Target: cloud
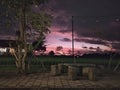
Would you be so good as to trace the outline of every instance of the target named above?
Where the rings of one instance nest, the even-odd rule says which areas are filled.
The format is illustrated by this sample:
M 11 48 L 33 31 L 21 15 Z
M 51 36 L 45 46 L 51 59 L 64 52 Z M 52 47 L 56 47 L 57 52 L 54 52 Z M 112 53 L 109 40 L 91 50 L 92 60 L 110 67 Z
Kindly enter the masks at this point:
M 64 34 L 65 33 L 70 33 L 72 31 L 66 30 L 61 30 L 57 32 Z
M 60 39 L 61 41 L 66 42 L 71 42 L 71 39 L 67 38 L 62 38 L 64 39 Z
M 73 18 L 73 22 L 74 26 L 73 27 L 75 35 L 75 42 L 83 42 L 92 44 L 96 44 L 108 46 L 109 43 L 112 42 L 115 44 L 112 44 L 114 48 L 119 48 L 119 44 L 113 42 L 117 41 L 120 42 L 120 10 L 119 12 L 120 4 L 120 0 L 82 0 L 51 0 L 50 3 L 51 10 L 53 17 L 54 15 L 53 26 L 59 26 L 59 28 L 61 28 L 58 32 L 62 34 L 66 34 L 71 33 L 72 26 L 71 17 L 74 16 Z M 70 41 L 69 38 L 62 38 L 64 39 L 59 39 L 59 40 L 67 42 Z
M 69 0 L 71 1 L 65 0 L 67 1 L 61 0 L 52 0 L 50 3 L 52 9 L 51 12 L 53 13 L 54 17 L 53 23 L 54 25 L 63 27 L 67 27 L 69 31 L 66 31 L 62 30 L 58 32 L 65 33 L 69 33 L 67 32 L 71 31 L 71 20 L 72 14 L 74 17 L 74 30 L 77 35 L 80 36 L 95 38 L 98 38 L 106 40 L 113 41 L 115 40 L 120 41 L 120 35 L 119 37 L 120 29 L 119 31 L 120 27 L 119 18 L 120 13 L 118 8 L 120 8 L 119 3 L 120 5 L 120 0 L 115 0 L 117 1 L 111 0 L 91 0 L 93 1 L 87 0 Z M 53 5 L 52 3 L 53 1 Z M 116 33 L 117 31 L 118 33 Z M 114 37 L 111 37 L 112 36 Z
M 75 32 L 79 35 L 77 36 L 81 35 L 85 37 L 89 37 L 98 38 L 105 40 L 114 41 L 120 41 L 120 34 L 119 36 L 120 30 L 120 23 L 118 27 L 118 23 L 115 23 L 117 24 L 113 26 L 107 23 L 108 24 L 104 24 L 104 25 L 100 27 L 96 27 L 88 29 L 89 28 L 85 29 L 88 31 L 80 32 L 79 30 Z
M 114 49 L 119 50 L 120 50 L 120 42 L 116 43 L 113 43 L 111 44 Z
M 74 27 L 73 27 L 75 35 L 76 35 L 75 40 L 75 42 L 83 42 L 92 44 L 96 44 L 105 45 L 107 46 L 108 42 L 107 41 L 113 42 L 116 41 L 120 42 L 120 10 L 119 12 L 120 4 L 120 0 L 81 0 L 50 0 L 46 7 L 49 13 L 53 16 L 52 27 L 57 27 L 51 29 L 51 32 L 55 30 L 57 33 L 58 31 L 57 35 L 59 34 L 59 39 L 61 41 L 65 42 L 69 42 L 72 40 L 70 39 L 69 39 L 67 34 L 69 34 L 71 35 L 72 24 L 71 17 L 74 16 L 73 19 L 73 21 Z M 1 27 L 0 30 L 0 34 L 4 34 L 6 31 L 6 34 L 11 34 L 12 36 L 13 32 L 10 31 L 12 30 L 7 29 L 1 30 Z M 113 46 L 115 48 L 119 47 L 117 43 L 114 43 Z M 64 38 L 60 39 L 62 35 L 62 38 L 65 34 L 67 38 Z M 55 37 L 54 36 L 50 35 L 53 37 Z M 2 25 L 1 22 L 0 25 Z M 3 21 L 2 18 L 1 20 Z M 87 39 L 90 38 L 92 39 Z M 56 36 L 57 38 L 58 36 Z M 81 37 L 82 35 L 82 39 Z M 15 32 L 14 33 L 15 35 Z
M 78 42 L 83 42 L 92 44 L 96 44 L 105 45 L 106 46 L 108 44 L 107 41 L 102 40 L 98 39 L 90 38 L 85 38 L 79 39 L 81 38 L 75 38 L 75 41 Z
M 77 15 L 86 16 L 93 16 L 108 15 L 117 15 L 119 14 L 120 16 L 119 7 L 120 9 L 119 3 L 120 5 L 120 0 L 91 0 L 93 1 L 89 0 L 64 0 L 66 1 L 62 0 L 51 0 L 50 3 L 50 5 L 52 9 L 52 11 L 57 12 L 59 12 L 61 10 L 65 11 L 70 14 L 72 15 L 76 15 L 79 16 Z

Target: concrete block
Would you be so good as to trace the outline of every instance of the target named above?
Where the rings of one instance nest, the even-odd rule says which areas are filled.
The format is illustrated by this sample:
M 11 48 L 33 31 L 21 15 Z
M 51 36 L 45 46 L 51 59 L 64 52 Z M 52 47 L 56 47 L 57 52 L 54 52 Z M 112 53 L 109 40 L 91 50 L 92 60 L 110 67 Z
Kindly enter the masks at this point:
M 89 67 L 88 78 L 90 80 L 95 80 L 96 77 L 95 72 L 95 68 L 93 67 Z
M 77 78 L 78 69 L 80 68 L 73 66 L 68 66 L 68 78 L 72 80 L 76 80 L 78 77 Z
M 50 74 L 54 76 L 57 75 L 58 75 L 59 72 L 58 71 L 57 65 L 51 65 L 51 69 Z

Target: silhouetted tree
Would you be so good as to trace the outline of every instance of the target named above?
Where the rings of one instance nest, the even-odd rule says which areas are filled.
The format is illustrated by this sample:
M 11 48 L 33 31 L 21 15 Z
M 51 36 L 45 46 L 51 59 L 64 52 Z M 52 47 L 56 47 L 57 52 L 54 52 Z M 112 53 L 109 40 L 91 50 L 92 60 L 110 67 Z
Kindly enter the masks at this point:
M 49 32 L 49 29 L 51 21 L 51 16 L 43 12 L 39 13 L 39 12 L 32 11 L 35 10 L 30 8 L 33 6 L 40 8 L 39 7 L 41 4 L 46 3 L 47 0 L 1 0 L 0 3 L 0 10 L 4 12 L 0 13 L 1 18 L 3 15 L 4 19 L 5 24 L 4 22 L 2 26 L 3 27 L 11 27 L 12 29 L 17 28 L 16 39 L 17 45 L 15 49 L 14 55 L 16 59 L 16 61 L 15 61 L 18 71 L 18 73 L 25 73 L 26 71 L 25 63 L 25 59 L 27 55 L 27 52 L 33 52 L 31 51 L 35 48 L 30 45 L 32 44 L 28 44 L 27 39 L 26 31 L 29 29 L 32 30 L 36 31 L 38 34 L 38 38 L 36 39 L 40 42 L 37 42 L 40 43 L 45 35 L 45 34 Z M 32 37 L 32 34 L 29 34 L 29 38 Z M 36 44 L 38 45 L 40 44 Z
M 72 50 L 69 49 L 68 52 L 69 55 L 72 55 Z
M 41 41 L 39 44 L 38 41 L 34 41 L 32 44 L 33 47 L 35 47 L 34 50 L 38 50 L 42 52 L 45 52 L 46 50 L 46 46 L 44 45 L 44 41 Z M 38 44 L 38 45 L 37 46 L 37 44 Z
M 49 54 L 50 56 L 54 56 L 55 55 L 54 51 L 50 51 Z

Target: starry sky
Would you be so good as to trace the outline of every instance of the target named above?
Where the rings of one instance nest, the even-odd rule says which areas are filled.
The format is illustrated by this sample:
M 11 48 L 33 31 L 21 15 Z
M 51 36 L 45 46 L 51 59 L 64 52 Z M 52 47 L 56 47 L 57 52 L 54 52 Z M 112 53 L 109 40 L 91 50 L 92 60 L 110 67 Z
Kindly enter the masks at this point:
M 48 47 L 52 47 L 63 46 L 63 48 L 71 48 L 72 46 L 71 41 L 72 43 L 72 15 L 73 17 L 73 22 L 74 36 L 74 40 L 75 48 L 80 49 L 84 47 L 88 47 L 88 48 L 92 47 L 94 48 L 99 47 L 102 49 L 109 50 L 110 48 L 108 47 L 111 47 L 117 50 L 120 50 L 120 8 L 120 0 L 51 0 L 48 4 L 48 11 L 53 17 L 52 25 L 50 29 L 51 31 L 51 33 L 47 35 L 46 40 L 47 40 L 46 43 Z

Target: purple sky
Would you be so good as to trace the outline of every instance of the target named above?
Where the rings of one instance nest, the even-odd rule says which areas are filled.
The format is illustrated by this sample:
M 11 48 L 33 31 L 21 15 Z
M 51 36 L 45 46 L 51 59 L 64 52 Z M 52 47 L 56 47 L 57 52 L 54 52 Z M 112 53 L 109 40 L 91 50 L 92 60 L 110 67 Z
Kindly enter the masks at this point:
M 72 24 L 71 19 L 73 15 L 74 28 L 73 26 L 74 32 L 74 34 L 75 48 L 80 49 L 82 49 L 82 47 L 86 47 L 90 48 L 91 47 L 95 48 L 99 47 L 102 49 L 110 49 L 107 47 L 112 46 L 114 49 L 119 50 L 120 50 L 120 0 L 49 0 L 49 2 L 50 3 L 46 4 L 46 11 L 53 16 L 52 25 L 50 29 L 51 31 L 51 33 L 46 35 L 46 43 L 47 47 L 52 48 L 56 48 L 57 46 L 61 46 L 64 48 L 71 48 L 72 46 L 72 32 L 71 34 L 72 28 Z M 0 22 L 0 34 L 3 35 L 9 34 L 14 35 L 15 33 L 16 32 L 11 32 L 10 27 L 8 30 L 5 26 L 3 31 L 1 28 L 3 22 L 4 24 L 4 19 L 3 21 L 1 17 Z M 35 10 L 38 12 L 41 10 L 36 8 Z M 0 11 L 1 12 L 2 12 L 1 8 Z M 12 22 L 15 23 L 17 22 Z
M 108 49 L 108 46 L 112 45 L 112 47 L 118 50 L 119 49 L 120 49 L 120 26 L 120 0 L 51 0 L 48 5 L 48 12 L 53 16 L 53 20 L 51 28 L 50 27 L 51 33 L 47 36 L 46 40 L 47 40 L 46 46 L 51 47 L 63 46 L 63 48 L 71 48 L 72 44 L 71 43 L 72 36 L 71 34 L 72 26 L 71 17 L 73 16 L 74 27 L 75 43 L 75 48 L 81 49 L 83 47 L 95 47 L 93 48 L 99 47 L 103 49 Z

